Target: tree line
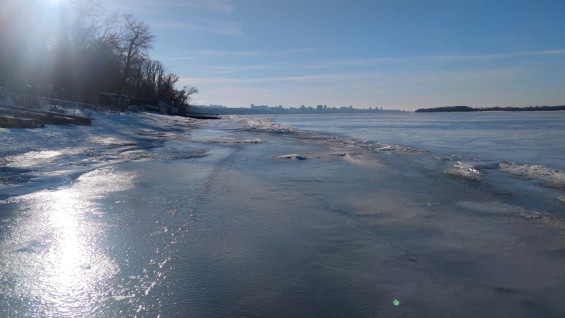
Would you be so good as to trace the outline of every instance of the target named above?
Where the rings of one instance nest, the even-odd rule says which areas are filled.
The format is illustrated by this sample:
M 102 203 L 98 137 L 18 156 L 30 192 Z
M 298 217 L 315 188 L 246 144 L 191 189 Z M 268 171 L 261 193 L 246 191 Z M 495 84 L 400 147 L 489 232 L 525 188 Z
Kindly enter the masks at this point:
M 196 88 L 186 86 L 181 89 L 176 88 L 179 78 L 176 74 L 168 70 L 160 61 L 151 59 L 148 53 L 155 41 L 155 37 L 147 24 L 130 15 L 118 16 L 107 16 L 96 0 L 72 0 L 57 2 L 41 0 L 3 0 L 0 4 L 0 86 L 16 92 L 89 103 L 97 103 L 100 93 L 113 94 L 117 96 L 127 95 L 133 101 L 153 103 L 160 99 L 167 99 L 174 104 L 187 104 L 191 95 L 197 92 Z
M 511 106 L 507 107 L 498 107 L 500 106 L 493 107 L 475 108 L 467 106 L 448 106 L 432 108 L 425 108 L 419 109 L 415 111 L 416 113 L 435 112 L 474 112 L 497 111 L 565 111 L 565 105 L 561 105 L 559 106 L 538 106 L 516 107 Z

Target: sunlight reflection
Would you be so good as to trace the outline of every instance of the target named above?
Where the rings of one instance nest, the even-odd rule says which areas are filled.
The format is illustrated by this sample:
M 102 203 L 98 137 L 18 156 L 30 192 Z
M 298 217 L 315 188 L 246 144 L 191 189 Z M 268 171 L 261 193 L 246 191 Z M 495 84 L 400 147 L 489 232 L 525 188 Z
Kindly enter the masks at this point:
M 30 151 L 22 154 L 11 156 L 6 157 L 7 166 L 12 167 L 17 167 L 21 168 L 26 167 L 34 167 L 39 164 L 50 163 L 58 157 L 62 155 L 63 153 L 59 151 Z
M 43 210 L 44 220 L 36 220 L 45 222 L 43 226 L 45 232 L 49 233 L 49 250 L 35 263 L 41 267 L 41 283 L 38 289 L 41 293 L 41 297 L 49 306 L 44 308 L 47 312 L 56 313 L 66 313 L 79 316 L 92 309 L 88 306 L 102 282 L 113 275 L 116 271 L 114 264 L 102 251 L 98 243 L 99 237 L 102 233 L 100 228 L 90 220 L 90 214 L 98 207 L 89 198 L 89 194 L 84 192 L 79 185 L 47 193 L 43 196 L 41 204 L 35 207 Z
M 108 247 L 105 236 L 107 224 L 98 221 L 103 212 L 103 204 L 98 200 L 104 198 L 107 193 L 131 187 L 132 176 L 122 173 L 116 173 L 109 169 L 102 169 L 85 174 L 69 187 L 60 188 L 54 191 L 43 191 L 19 197 L 10 201 L 21 205 L 21 212 L 18 216 L 18 233 L 7 235 L 5 240 L 0 242 L 0 249 L 6 257 L 0 258 L 0 278 L 6 273 L 14 275 L 13 281 L 18 283 L 11 286 L 0 286 L 0 294 L 5 293 L 28 302 L 26 306 L 30 313 L 42 313 L 38 316 L 91 316 L 112 291 L 108 286 L 108 282 L 119 272 L 119 268 L 107 251 Z M 0 279 L 4 283 L 9 281 Z
M 50 223 L 56 235 L 56 252 L 49 254 L 50 258 L 50 263 L 54 264 L 53 273 L 54 280 L 52 283 L 56 289 L 63 291 L 86 282 L 80 278 L 85 274 L 84 269 L 89 268 L 92 260 L 89 258 L 87 236 L 81 234 L 80 218 L 81 208 L 84 208 L 77 199 L 77 193 L 70 189 L 64 189 L 53 193 L 50 219 Z

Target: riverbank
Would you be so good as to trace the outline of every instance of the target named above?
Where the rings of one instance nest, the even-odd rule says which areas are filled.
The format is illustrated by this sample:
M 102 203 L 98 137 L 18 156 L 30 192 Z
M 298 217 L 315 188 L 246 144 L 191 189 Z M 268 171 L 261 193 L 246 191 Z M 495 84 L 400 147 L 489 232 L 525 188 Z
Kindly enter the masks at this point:
M 61 126 L 49 125 L 41 129 L 16 129 L 0 128 L 2 139 L 0 153 L 0 199 L 38 189 L 60 186 L 62 182 L 68 181 L 87 171 L 127 161 L 161 158 L 167 158 L 167 154 L 153 154 L 149 156 L 143 151 L 162 147 L 167 138 L 187 137 L 190 131 L 200 126 L 204 122 L 195 119 L 151 113 L 131 113 L 127 114 L 96 112 L 91 126 Z

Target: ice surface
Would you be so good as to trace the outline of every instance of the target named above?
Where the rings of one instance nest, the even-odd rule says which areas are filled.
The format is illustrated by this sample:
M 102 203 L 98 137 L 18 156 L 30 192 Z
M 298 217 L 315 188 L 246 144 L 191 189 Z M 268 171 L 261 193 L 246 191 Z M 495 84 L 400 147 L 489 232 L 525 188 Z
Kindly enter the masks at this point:
M 91 127 L 50 127 L 40 130 L 3 130 L 0 167 L 0 316 L 173 316 L 216 317 L 222 316 L 319 317 L 561 317 L 564 311 L 565 261 L 563 186 L 541 187 L 536 180 L 558 185 L 532 173 L 515 173 L 496 160 L 468 155 L 440 153 L 371 140 L 289 128 L 260 117 L 231 117 L 219 121 L 203 122 L 154 114 L 97 115 Z M 518 169 L 533 170 L 550 175 L 557 171 L 523 167 Z
M 292 135 L 315 140 L 322 140 L 333 148 L 338 150 L 365 149 L 376 152 L 384 152 L 389 151 L 397 153 L 416 154 L 420 154 L 425 152 L 425 150 L 419 150 L 406 146 L 370 141 L 362 141 L 352 138 L 337 136 L 330 136 L 325 134 L 302 130 L 276 123 L 266 118 L 245 116 L 230 116 L 229 118 L 240 123 L 244 129 L 270 133 Z M 446 174 L 455 178 L 459 178 L 474 181 L 480 181 L 481 169 L 497 169 L 517 175 L 544 181 L 553 186 L 561 187 L 565 186 L 565 171 L 546 167 L 541 165 L 529 165 L 519 164 L 509 161 L 503 161 L 499 163 L 474 163 L 457 161 L 454 165 L 446 170 Z M 361 164 L 367 164 L 367 160 L 360 160 L 358 154 L 350 152 L 343 156 L 353 162 L 357 162 Z M 460 156 L 452 155 L 445 157 L 438 157 L 437 160 L 448 161 L 455 160 L 461 158 Z M 308 158 L 312 156 L 301 153 L 300 158 Z M 483 159 L 472 159 L 479 162 Z M 289 155 L 280 155 L 285 158 Z

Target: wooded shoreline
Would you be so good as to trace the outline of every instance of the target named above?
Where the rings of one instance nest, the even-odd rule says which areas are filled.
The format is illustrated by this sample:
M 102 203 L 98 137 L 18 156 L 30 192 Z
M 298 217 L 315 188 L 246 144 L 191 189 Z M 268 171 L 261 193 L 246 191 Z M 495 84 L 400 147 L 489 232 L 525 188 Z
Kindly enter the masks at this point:
M 539 106 L 517 107 L 495 107 L 475 108 L 467 106 L 448 106 L 432 108 L 425 108 L 419 109 L 415 111 L 416 113 L 435 112 L 475 112 L 498 111 L 565 111 L 565 105 L 561 105 L 559 106 Z

